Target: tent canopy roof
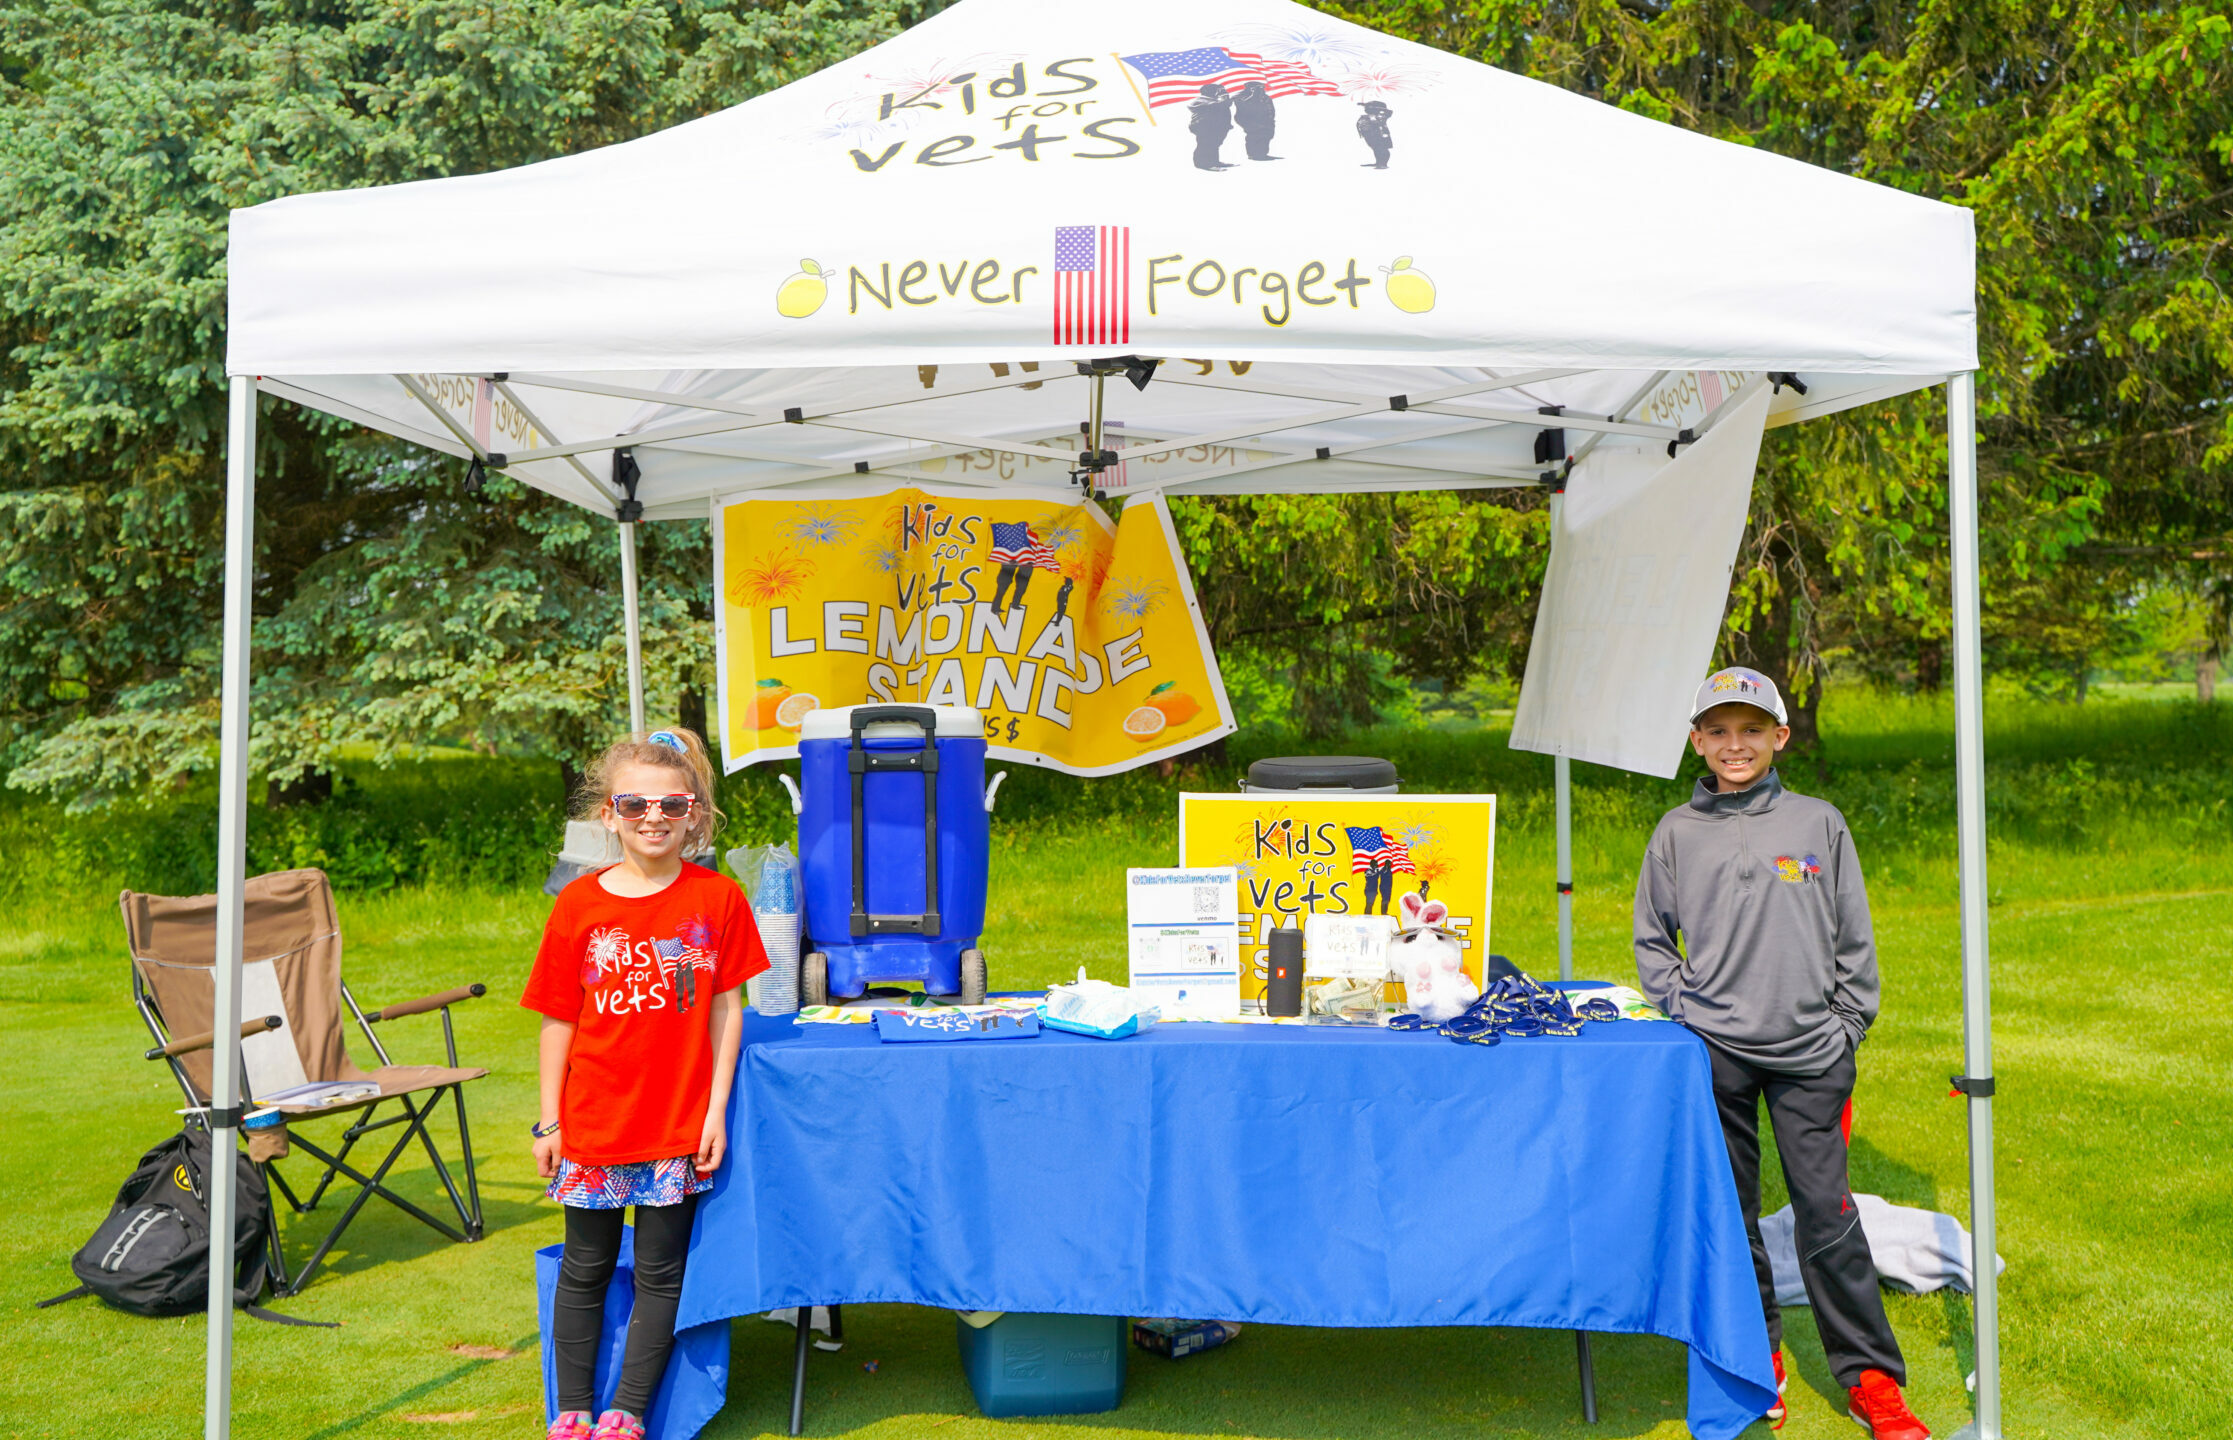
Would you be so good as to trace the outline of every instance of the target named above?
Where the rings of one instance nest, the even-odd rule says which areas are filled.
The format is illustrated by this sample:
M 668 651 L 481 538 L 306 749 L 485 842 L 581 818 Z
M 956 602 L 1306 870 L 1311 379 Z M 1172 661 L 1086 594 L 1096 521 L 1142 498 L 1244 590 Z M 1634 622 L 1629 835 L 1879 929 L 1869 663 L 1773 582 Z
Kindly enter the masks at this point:
M 1778 390 L 1770 423 L 1786 423 L 1920 387 L 1975 367 L 1972 229 L 1969 212 L 1657 122 L 1278 0 L 966 0 L 863 55 L 721 113 L 625 144 L 487 175 L 286 198 L 233 215 L 228 368 L 275 392 L 454 454 L 497 453 L 510 473 L 573 501 L 610 511 L 615 436 L 633 450 L 649 515 L 702 515 L 707 497 L 751 488 L 857 486 L 861 477 L 1067 487 L 1094 388 L 1077 362 L 1133 354 L 1165 361 L 1145 389 L 1105 382 L 1109 445 L 1128 457 L 1104 488 L 1185 492 L 1423 488 L 1533 483 L 1538 431 L 1557 424 L 1572 454 L 1598 436 L 1662 445 L 1761 372 L 1791 371 L 1807 388 Z

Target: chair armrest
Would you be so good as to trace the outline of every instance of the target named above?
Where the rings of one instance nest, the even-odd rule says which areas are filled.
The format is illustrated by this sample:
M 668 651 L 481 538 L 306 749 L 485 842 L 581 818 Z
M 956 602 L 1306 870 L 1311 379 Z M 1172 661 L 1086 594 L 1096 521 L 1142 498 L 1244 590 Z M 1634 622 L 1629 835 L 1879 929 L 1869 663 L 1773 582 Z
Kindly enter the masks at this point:
M 145 1050 L 143 1058 L 149 1060 L 175 1057 L 212 1047 L 215 1031 L 177 1038 L 166 1044 Z M 283 1016 L 272 1015 L 247 1021 L 240 1028 L 241 1039 L 283 1027 Z
M 449 1005 L 485 995 L 486 985 L 475 983 L 366 1012 L 364 1018 L 369 1024 L 388 1019 L 402 1018 L 443 1008 Z

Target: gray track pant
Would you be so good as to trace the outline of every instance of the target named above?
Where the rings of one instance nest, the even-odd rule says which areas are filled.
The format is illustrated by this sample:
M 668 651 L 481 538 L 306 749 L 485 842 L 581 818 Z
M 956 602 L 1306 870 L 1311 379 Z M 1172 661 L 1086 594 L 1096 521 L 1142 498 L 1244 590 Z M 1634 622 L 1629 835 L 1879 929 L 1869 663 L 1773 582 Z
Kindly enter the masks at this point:
M 1852 1387 L 1866 1369 L 1882 1370 L 1904 1386 L 1904 1361 L 1886 1316 L 1867 1240 L 1849 1190 L 1847 1143 L 1839 1122 L 1854 1085 L 1855 1067 L 1851 1049 L 1822 1075 L 1800 1077 L 1759 1069 L 1708 1042 L 1716 1101 L 1753 1256 L 1771 1346 L 1781 1346 L 1782 1323 L 1761 1226 L 1759 1103 L 1764 1095 L 1792 1204 L 1802 1276 L 1830 1368 L 1840 1385 Z

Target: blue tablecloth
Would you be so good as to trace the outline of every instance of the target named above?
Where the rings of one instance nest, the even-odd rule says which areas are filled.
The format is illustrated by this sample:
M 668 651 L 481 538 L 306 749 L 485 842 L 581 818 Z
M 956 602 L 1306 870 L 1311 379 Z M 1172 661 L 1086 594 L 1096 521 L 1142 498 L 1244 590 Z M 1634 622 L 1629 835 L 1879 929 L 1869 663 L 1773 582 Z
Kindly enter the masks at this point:
M 1589 1024 L 1581 1035 L 1463 1046 L 1429 1033 L 1178 1023 L 1113 1043 L 1048 1031 L 1037 1038 L 943 1044 L 880 1045 L 871 1026 L 800 1025 L 750 1014 L 730 1121 L 732 1157 L 701 1204 L 680 1309 L 686 1328 L 800 1303 L 898 1302 L 961 1309 L 1207 1318 L 1325 1327 L 1499 1325 L 1657 1333 L 1690 1346 L 1688 1426 L 1702 1440 L 1733 1436 L 1768 1406 L 1773 1377 L 1758 1293 L 1700 1041 L 1676 1024 Z M 727 1377 L 675 1366 L 657 1440 L 686 1440 L 721 1407 Z

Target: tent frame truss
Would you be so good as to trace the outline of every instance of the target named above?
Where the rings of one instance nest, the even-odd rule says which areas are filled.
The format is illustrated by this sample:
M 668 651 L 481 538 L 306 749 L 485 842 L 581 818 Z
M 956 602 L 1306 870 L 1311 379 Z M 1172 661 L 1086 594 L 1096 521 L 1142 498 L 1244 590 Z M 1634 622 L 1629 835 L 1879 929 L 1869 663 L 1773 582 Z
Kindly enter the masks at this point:
M 1021 434 L 963 434 L 888 418 L 910 406 L 1005 389 L 1089 382 L 1097 390 L 1109 366 L 1132 356 L 1076 362 L 1073 372 L 1034 369 L 928 393 L 812 412 L 794 406 L 781 414 L 716 397 L 533 372 L 489 372 L 470 375 L 489 384 L 544 436 L 554 434 L 519 393 L 522 387 L 545 388 L 660 405 L 692 416 L 638 431 L 555 442 L 520 451 L 492 452 L 411 374 L 392 377 L 441 427 L 406 437 L 499 468 L 562 458 L 596 494 L 617 508 L 622 497 L 581 457 L 622 448 L 664 448 L 721 459 L 789 467 L 796 473 L 755 480 L 751 489 L 778 489 L 857 474 L 979 488 L 1006 482 L 925 473 L 922 462 L 985 451 L 1092 469 L 1092 419 L 1080 423 L 1084 454 L 1056 447 L 1040 426 Z M 1176 492 L 1268 468 L 1338 458 L 1358 458 L 1392 470 L 1450 477 L 1444 481 L 1403 480 L 1404 488 L 1509 488 L 1548 484 L 1560 468 L 1472 462 L 1390 452 L 1414 443 L 1511 428 L 1559 429 L 1583 439 L 1563 460 L 1568 471 L 1611 435 L 1683 445 L 1702 437 L 1746 390 L 1733 394 L 1694 428 L 1633 419 L 1633 412 L 1670 372 L 1657 372 L 1615 412 L 1604 416 L 1476 403 L 1478 398 L 1585 373 L 1574 368 L 1541 368 L 1415 394 L 1384 396 L 1212 374 L 1156 373 L 1154 383 L 1192 389 L 1230 391 L 1294 401 L 1312 408 L 1262 423 L 1181 435 L 1124 433 L 1149 440 L 1113 452 L 1115 463 L 1153 459 L 1194 449 L 1238 445 L 1267 454 L 1235 465 L 1205 466 L 1110 492 L 1126 496 Z M 816 465 L 791 453 L 733 446 L 698 448 L 687 442 L 742 435 L 785 425 L 905 442 L 915 449 L 891 460 Z M 1397 412 L 1455 423 L 1409 426 L 1387 436 L 1308 448 L 1281 446 L 1270 438 L 1348 420 Z M 276 395 L 324 408 L 332 402 L 268 380 L 261 385 Z

